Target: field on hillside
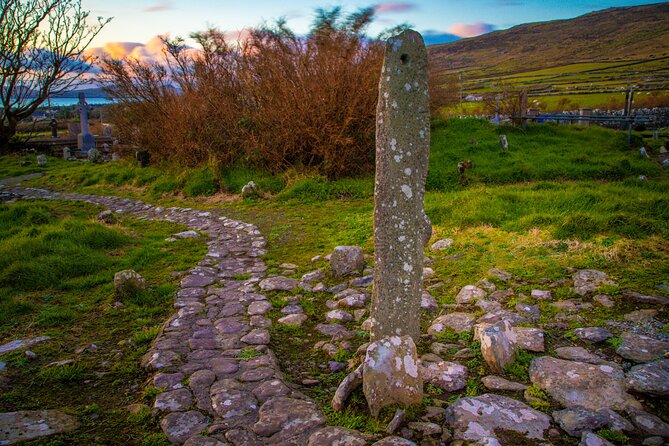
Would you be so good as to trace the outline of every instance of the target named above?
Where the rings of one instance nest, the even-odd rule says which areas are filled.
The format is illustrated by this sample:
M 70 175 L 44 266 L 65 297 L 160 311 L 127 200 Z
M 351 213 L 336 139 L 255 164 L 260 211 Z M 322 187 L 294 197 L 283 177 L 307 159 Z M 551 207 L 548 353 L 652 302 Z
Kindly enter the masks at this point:
M 441 309 L 453 309 L 459 289 L 485 278 L 500 288 L 513 286 L 515 294 L 503 307 L 512 312 L 524 305 L 536 306 L 542 315 L 533 324 L 546 330 L 546 353 L 553 355 L 560 346 L 582 346 L 612 357 L 621 341 L 622 315 L 650 305 L 632 303 L 625 298 L 626 289 L 658 296 L 669 296 L 669 176 L 655 159 L 640 158 L 637 147 L 644 143 L 652 153 L 655 143 L 635 135 L 633 148 L 627 146 L 626 133 L 596 127 L 529 125 L 526 131 L 473 119 L 434 121 L 425 207 L 433 225 L 433 239 L 453 238 L 453 245 L 440 252 L 425 251 L 434 274 L 425 284 Z M 0 313 L 12 316 L 0 320 L 0 344 L 24 335 L 47 334 L 59 340 L 55 347 L 36 347 L 36 362 L 20 354 L 0 355 L 0 360 L 9 364 L 10 381 L 0 382 L 0 408 L 60 408 L 85 420 L 85 429 L 31 445 L 62 445 L 80 441 L 114 444 L 120 437 L 129 444 L 167 445 L 148 408 L 129 416 L 124 407 L 132 402 L 149 403 L 160 390 L 142 383 L 147 374 L 139 368 L 139 358 L 158 331 L 156 327 L 173 311 L 170 293 L 176 280 L 172 273 L 197 265 L 205 245 L 196 239 L 169 244 L 164 239 L 180 227 L 125 218 L 108 228 L 94 221 L 96 209 L 88 205 L 21 201 L 0 206 L 0 239 L 8 248 L 2 261 Z M 194 169 L 158 165 L 142 169 L 127 161 L 97 165 L 51 159 L 43 177 L 24 181 L 23 186 L 132 197 L 165 206 L 222 210 L 226 216 L 257 225 L 267 241 L 266 272 L 298 278 L 318 268 L 328 271 L 327 262 L 311 258 L 328 254 L 337 245 L 360 245 L 366 254 L 373 254 L 373 176 L 332 181 L 307 170 L 292 170 L 279 176 L 238 166 L 220 171 L 211 166 Z M 272 325 L 270 342 L 288 382 L 297 385 L 307 378 L 317 378 L 318 385 L 299 388 L 318 403 L 331 423 L 377 435 L 383 432 L 393 412 L 386 410 L 378 421 L 369 416 L 361 391 L 354 393 L 345 412 L 331 411 L 331 396 L 346 372 L 329 372 L 328 361 L 348 362 L 369 334 L 352 321 L 345 324 L 355 335 L 351 352 L 340 347 L 332 357 L 312 348 L 323 337 L 313 328 L 323 317 L 331 293 L 299 290 L 299 297 L 285 292 L 268 292 L 271 319 L 283 316 L 280 310 L 291 299 L 299 301 L 310 320 L 302 326 Z M 460 361 L 470 369 L 465 389 L 449 393 L 427 385 L 424 404 L 445 407 L 460 397 L 487 393 L 480 378 L 491 373 L 470 333 L 443 332 L 435 340 L 469 349 L 469 360 L 454 358 L 455 350 L 443 354 L 450 361 Z M 531 297 L 532 289 L 550 288 L 559 301 L 581 301 L 569 285 L 573 273 L 580 269 L 604 270 L 615 283 L 598 289 L 616 302 L 612 308 L 586 305 L 575 314 Z M 115 269 L 136 268 L 151 282 L 151 294 L 114 309 L 111 282 Z M 613 319 L 613 338 L 595 347 L 577 340 L 572 329 L 584 326 L 606 326 Z M 523 351 L 502 375 L 529 385 L 528 366 L 537 354 Z M 0 157 L 0 178 L 35 172 L 34 166 L 20 167 L 18 163 L 35 157 Z M 52 361 L 72 358 L 72 349 L 94 343 L 101 349 L 96 353 L 85 350 L 64 370 L 47 366 Z M 660 398 L 646 398 L 645 407 L 669 421 L 669 405 Z M 241 199 L 238 191 L 250 179 L 261 185 L 263 198 Z M 538 398 L 528 404 L 549 414 L 559 406 L 536 387 Z M 660 307 L 653 330 L 666 337 L 669 313 Z M 473 164 L 464 183 L 457 175 L 456 163 L 470 158 Z M 515 276 L 512 285 L 490 276 L 490 268 L 500 268 Z M 69 258 L 74 251 L 86 268 L 58 263 L 57 258 Z M 618 444 L 630 444 L 630 438 L 604 431 L 597 431 Z M 40 240 L 58 240 L 53 251 L 37 249 Z M 500 132 L 508 136 L 509 152 L 501 151 L 498 140 Z M 578 440 L 563 435 L 554 444 L 575 446 Z M 407 410 L 407 421 L 418 420 L 424 409 Z M 424 330 L 436 315 L 422 311 Z M 429 343 L 419 343 L 419 354 L 430 354 Z M 328 273 L 323 280 L 328 287 L 339 283 Z M 285 263 L 297 265 L 286 272 Z

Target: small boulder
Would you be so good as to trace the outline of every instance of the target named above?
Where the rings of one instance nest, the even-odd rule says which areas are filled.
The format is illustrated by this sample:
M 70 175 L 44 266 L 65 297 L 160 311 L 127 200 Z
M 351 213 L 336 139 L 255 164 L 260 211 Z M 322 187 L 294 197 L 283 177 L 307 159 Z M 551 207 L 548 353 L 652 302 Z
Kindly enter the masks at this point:
M 614 444 L 606 440 L 591 432 L 586 431 L 582 433 L 581 440 L 578 446 L 615 446 Z
M 454 392 L 462 389 L 466 387 L 467 373 L 467 367 L 453 362 L 442 361 L 436 362 L 429 362 L 421 360 L 419 364 L 419 374 L 422 378 L 424 383 L 433 385 L 448 392 Z
M 330 267 L 334 276 L 337 277 L 342 277 L 354 274 L 359 274 L 363 271 L 365 263 L 362 248 L 355 246 L 337 246 L 331 255 L 330 260 Z
M 627 373 L 627 383 L 629 388 L 637 392 L 660 396 L 669 396 L 669 360 L 661 360 L 632 367 Z
M 493 371 L 499 373 L 503 373 L 505 368 L 509 365 L 514 362 L 517 348 L 517 338 L 508 321 L 504 320 L 482 329 L 479 336 L 481 347 L 481 353 L 486 362 Z
M 613 336 L 611 332 L 608 329 L 600 327 L 585 327 L 583 328 L 577 328 L 573 330 L 573 334 L 581 340 L 585 342 L 594 343 L 599 343 L 605 341 Z
M 308 319 L 308 315 L 298 313 L 296 314 L 290 314 L 281 318 L 277 320 L 278 323 L 284 325 L 302 325 Z
M 476 397 L 460 398 L 454 403 L 447 407 L 445 414 L 446 423 L 454 432 L 454 440 L 461 440 L 488 445 L 501 445 L 496 433 L 505 430 L 514 432 L 532 440 L 544 440 L 546 432 L 550 427 L 551 418 L 547 415 L 534 409 L 523 403 L 514 399 L 494 394 L 486 394 Z
M 48 164 L 46 156 L 43 154 L 41 154 L 37 156 L 37 163 L 39 167 L 46 167 Z
M 242 187 L 241 192 L 241 197 L 244 198 L 256 198 L 260 196 L 260 190 L 259 188 L 254 181 L 249 181 L 247 184 Z
M 343 310 L 333 310 L 328 312 L 325 316 L 328 323 L 337 322 L 349 322 L 353 320 L 353 316 L 349 313 Z
M 430 251 L 442 251 L 447 249 L 451 247 L 454 242 L 454 239 L 450 238 L 445 238 L 447 239 L 442 239 L 438 240 L 431 245 L 430 247 Z
M 556 423 L 566 432 L 573 437 L 580 437 L 584 431 L 590 431 L 599 429 L 608 425 L 608 417 L 604 414 L 582 408 L 582 407 L 575 406 L 562 410 L 553 412 L 552 415 Z
M 121 298 L 128 298 L 136 295 L 147 288 L 147 284 L 144 278 L 138 273 L 133 270 L 124 270 L 116 273 L 114 276 L 114 287 L 116 295 Z
M 444 332 L 448 329 L 455 331 L 456 333 L 471 332 L 476 318 L 472 314 L 461 312 L 453 312 L 440 316 L 433 321 L 427 331 L 428 333 L 433 335 Z
M 620 346 L 615 352 L 624 358 L 638 363 L 647 362 L 663 357 L 666 352 L 669 351 L 669 342 L 662 341 L 646 336 L 640 335 L 630 332 L 622 333 Z
M 573 274 L 574 290 L 578 295 L 584 296 L 594 291 L 599 287 L 603 285 L 610 284 L 615 285 L 615 282 L 608 279 L 608 275 L 601 271 L 593 270 L 589 270 L 580 270 Z
M 513 275 L 505 271 L 497 268 L 493 268 L 487 271 L 487 275 L 493 276 L 504 282 L 507 282 L 513 279 Z
M 525 391 L 528 387 L 527 385 L 520 383 L 514 382 L 498 376 L 493 375 L 484 376 L 481 380 L 482 384 L 489 390 L 506 391 Z
M 364 436 L 360 432 L 336 426 L 329 426 L 319 429 L 310 435 L 308 441 L 307 446 L 365 446 L 367 443 Z
M 108 225 L 113 224 L 116 222 L 116 218 L 113 212 L 109 210 L 105 210 L 101 212 L 96 216 L 96 220 L 103 223 Z
M 669 425 L 656 416 L 637 408 L 628 408 L 627 413 L 634 424 L 638 428 L 647 435 L 656 435 L 664 437 L 669 437 Z
M 465 285 L 460 291 L 456 297 L 456 303 L 463 305 L 468 304 L 474 303 L 476 300 L 485 298 L 487 294 L 484 290 L 473 285 Z
M 544 333 L 542 329 L 525 327 L 513 327 L 512 329 L 516 337 L 516 341 L 519 348 L 534 352 L 542 352 L 545 350 L 544 341 Z
M 578 406 L 594 411 L 605 408 L 622 409 L 631 406 L 638 406 L 639 404 L 633 397 L 626 392 L 626 385 L 623 372 L 620 368 L 607 365 L 597 365 L 558 359 L 547 356 L 532 359 L 529 369 L 531 381 L 565 407 Z
M 531 297 L 538 300 L 550 300 L 552 299 L 552 295 L 551 291 L 547 290 L 532 290 L 531 293 Z
M 199 238 L 200 234 L 193 230 L 189 230 L 181 232 L 174 234 L 173 233 L 173 237 L 179 239 L 190 239 Z

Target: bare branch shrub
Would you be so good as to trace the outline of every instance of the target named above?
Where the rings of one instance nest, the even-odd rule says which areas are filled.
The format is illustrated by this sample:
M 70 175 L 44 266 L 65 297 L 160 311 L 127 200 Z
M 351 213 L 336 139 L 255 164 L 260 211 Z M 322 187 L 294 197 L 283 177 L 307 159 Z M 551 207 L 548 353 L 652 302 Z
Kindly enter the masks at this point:
M 280 20 L 276 24 L 251 30 L 249 39 L 239 45 L 228 44 L 222 31 L 214 29 L 192 35 L 201 49 L 196 52 L 183 47 L 183 41 L 166 41 L 165 65 L 151 65 L 131 60 L 104 60 L 102 82 L 106 89 L 119 102 L 112 119 L 123 138 L 150 151 L 153 158 L 173 160 L 191 165 L 213 160 L 217 163 L 230 164 L 238 161 L 276 171 L 283 171 L 292 167 L 317 167 L 323 174 L 334 177 L 370 171 L 374 161 L 375 109 L 382 56 L 382 43 L 364 36 L 363 32 L 373 19 L 373 11 L 370 7 L 344 17 L 339 8 L 319 11 L 309 35 L 297 36 Z

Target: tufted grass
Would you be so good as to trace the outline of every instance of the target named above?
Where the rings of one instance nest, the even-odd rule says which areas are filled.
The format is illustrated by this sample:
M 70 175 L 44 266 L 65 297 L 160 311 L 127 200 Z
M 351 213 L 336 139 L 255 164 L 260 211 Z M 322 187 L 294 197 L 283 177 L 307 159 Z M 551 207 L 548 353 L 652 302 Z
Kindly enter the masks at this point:
M 0 412 L 63 407 L 68 412 L 79 416 L 84 428 L 46 441 L 50 444 L 116 444 L 119 438 L 149 439 L 149 444 L 160 444 L 162 434 L 154 419 L 142 424 L 128 423 L 124 406 L 141 401 L 141 389 L 147 374 L 140 366 L 140 360 L 168 315 L 173 312 L 172 299 L 180 278 L 172 274 L 196 265 L 207 250 L 202 239 L 179 240 L 172 243 L 163 240 L 170 235 L 183 230 L 183 226 L 170 223 L 150 222 L 121 217 L 118 223 L 109 226 L 98 223 L 94 218 L 100 210 L 92 205 L 77 202 L 32 200 L 0 205 L 0 344 L 16 339 L 49 336 L 51 340 L 29 347 L 37 356 L 29 359 L 22 350 L 0 355 L 0 360 L 9 364 L 0 383 Z M 150 288 L 116 307 L 112 276 L 121 269 L 134 269 L 144 276 Z M 73 359 L 74 363 L 56 367 L 48 363 Z

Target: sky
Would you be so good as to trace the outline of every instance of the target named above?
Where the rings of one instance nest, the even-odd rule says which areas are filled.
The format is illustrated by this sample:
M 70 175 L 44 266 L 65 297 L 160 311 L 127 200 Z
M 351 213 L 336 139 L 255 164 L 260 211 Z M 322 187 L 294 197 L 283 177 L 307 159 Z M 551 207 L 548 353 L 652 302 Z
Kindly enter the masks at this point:
M 572 18 L 586 13 L 611 7 L 631 6 L 654 3 L 658 1 L 599 0 L 422 0 L 387 2 L 378 2 L 359 0 L 291 0 L 287 1 L 263 0 L 82 0 L 83 7 L 91 12 L 91 16 L 113 17 L 112 21 L 106 26 L 91 44 L 93 54 L 117 57 L 132 56 L 149 60 L 160 53 L 160 46 L 156 36 L 165 35 L 187 37 L 190 33 L 214 26 L 229 32 L 232 37 L 242 34 L 244 29 L 282 17 L 286 19 L 289 27 L 299 34 L 307 31 L 317 8 L 329 9 L 340 5 L 345 12 L 353 12 L 361 7 L 375 6 L 376 20 L 369 29 L 369 35 L 376 35 L 384 29 L 407 22 L 423 34 L 427 44 L 440 43 L 473 36 L 530 22 Z

